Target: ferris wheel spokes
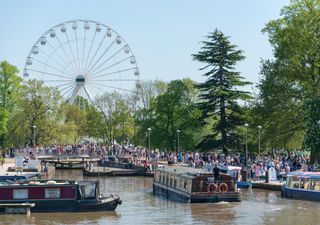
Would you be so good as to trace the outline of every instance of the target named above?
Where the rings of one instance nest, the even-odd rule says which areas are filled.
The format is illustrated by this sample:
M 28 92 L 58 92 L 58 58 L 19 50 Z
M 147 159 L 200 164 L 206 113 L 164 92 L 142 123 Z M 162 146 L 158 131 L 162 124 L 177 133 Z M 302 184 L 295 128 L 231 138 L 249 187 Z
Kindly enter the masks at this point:
M 99 59 L 95 64 L 88 72 L 90 74 L 91 74 L 99 68 L 105 64 L 111 59 L 120 53 L 124 48 L 123 46 L 122 48 L 121 48 L 108 58 L 99 65 L 98 67 L 94 68 L 93 68 L 100 59 L 99 57 Z
M 106 32 L 99 44 L 99 45 L 96 49 L 94 54 L 91 59 L 87 67 L 85 68 L 84 73 L 87 74 L 89 69 L 90 67 L 91 69 L 91 65 L 96 56 L 98 51 L 100 50 L 103 43 L 107 35 L 107 30 Z M 113 45 L 113 41 L 110 45 L 111 46 Z
M 112 67 L 117 65 L 131 58 L 131 56 L 128 57 L 123 59 L 105 68 L 99 71 L 94 73 L 92 71 L 91 75 L 94 79 L 95 76 L 96 75 L 108 69 L 112 68 Z
M 95 30 L 93 37 L 92 41 L 93 40 L 92 42 L 91 42 L 87 57 L 84 66 L 83 64 L 83 69 L 82 69 L 84 72 L 87 67 L 88 62 L 91 52 L 93 43 L 94 43 L 96 35 L 97 32 Z
M 93 99 L 92 99 L 91 95 L 85 86 L 83 88 L 90 102 L 93 102 Z
M 74 63 L 75 61 L 76 72 L 79 73 L 80 71 L 76 62 L 76 59 L 75 59 L 73 51 L 71 45 L 67 32 L 65 32 L 65 33 L 67 40 L 68 45 L 72 56 Z
M 64 66 L 61 64 L 55 59 L 47 54 L 47 53 L 40 49 L 40 52 L 45 55 L 46 55 L 48 59 L 50 59 L 58 65 L 64 70 L 69 70 L 67 71 L 71 74 L 73 74 L 76 72 L 72 70 L 72 68 Z M 61 59 L 63 62 L 64 63 L 68 64 L 68 62 L 67 62 L 62 58 Z M 49 43 L 51 42 L 48 42 L 49 46 L 54 50 L 51 44 Z M 57 56 L 60 57 L 61 57 L 58 53 L 57 52 Z
M 75 84 L 73 83 L 71 84 L 70 84 L 67 86 L 63 88 L 60 88 L 60 92 L 64 97 L 65 95 L 67 99 L 69 99 L 71 95 L 72 91 L 74 88 Z
M 77 33 L 77 29 L 74 29 L 76 44 L 76 48 L 77 52 L 76 50 L 77 55 L 77 59 L 79 67 L 79 71 L 81 71 L 81 67 L 80 69 L 81 66 L 79 56 L 78 41 Z
M 105 50 L 95 63 L 91 66 L 90 67 L 91 63 L 89 64 L 85 71 L 86 74 L 90 74 L 91 69 L 94 68 L 94 67 L 101 59 L 105 54 L 105 53 L 109 51 L 112 46 L 113 46 L 116 41 L 116 38 Z M 90 62 L 92 62 L 95 56 L 94 54 L 94 56 L 91 60 Z
M 35 72 L 41 74 L 45 74 L 57 77 L 65 78 L 69 79 L 67 78 L 70 78 L 62 75 L 46 72 L 32 69 L 27 69 L 30 71 Z
M 43 62 L 35 58 L 33 58 L 33 60 L 39 63 L 55 70 L 61 73 L 66 75 L 71 78 L 72 78 L 72 75 L 68 73 L 67 73 L 64 71 L 57 68 L 53 66 Z
M 66 50 L 62 44 L 59 38 L 57 37 L 59 36 L 55 36 L 57 40 L 58 41 L 61 48 L 62 48 L 65 55 L 68 60 L 69 57 L 67 53 Z M 73 63 L 69 64 L 73 67 L 75 73 L 77 73 L 77 69 L 75 65 Z
M 82 52 L 82 61 L 81 63 L 82 67 L 81 69 L 83 72 L 84 68 L 84 61 L 85 51 L 86 37 L 87 33 L 87 29 L 85 29 L 85 33 L 84 38 Z
M 99 77 L 113 75 L 118 73 L 130 71 L 130 70 L 134 70 L 137 68 L 135 67 L 131 67 L 133 68 L 129 68 L 117 71 L 107 73 L 103 74 L 93 77 L 94 78 L 98 78 Z

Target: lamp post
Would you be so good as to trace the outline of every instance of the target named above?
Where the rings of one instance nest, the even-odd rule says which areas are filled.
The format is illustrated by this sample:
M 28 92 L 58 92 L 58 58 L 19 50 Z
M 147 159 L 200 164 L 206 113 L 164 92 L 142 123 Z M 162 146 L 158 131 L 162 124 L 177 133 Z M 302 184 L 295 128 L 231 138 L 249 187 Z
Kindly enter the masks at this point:
M 260 138 L 262 126 L 259 125 L 257 126 L 258 130 L 258 141 L 259 151 L 259 155 L 260 157 L 261 147 L 261 138 Z
M 150 136 L 152 129 L 151 128 L 147 128 L 148 134 L 148 150 L 150 150 Z
M 247 165 L 248 153 L 248 129 L 249 125 L 250 124 L 246 123 L 244 125 L 246 128 L 246 146 L 245 161 L 245 165 Z
M 35 144 L 36 136 L 36 132 L 35 131 L 37 127 L 35 126 L 37 125 L 34 125 L 32 126 L 33 130 L 33 146 L 35 149 L 35 145 L 37 144 Z
M 181 131 L 178 129 L 176 130 L 177 134 L 177 152 L 179 152 L 179 136 Z

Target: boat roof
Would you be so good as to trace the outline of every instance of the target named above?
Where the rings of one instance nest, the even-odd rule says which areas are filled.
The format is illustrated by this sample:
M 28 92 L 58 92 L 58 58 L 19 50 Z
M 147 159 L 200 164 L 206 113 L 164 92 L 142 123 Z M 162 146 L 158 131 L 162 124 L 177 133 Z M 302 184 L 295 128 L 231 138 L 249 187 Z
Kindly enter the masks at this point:
M 242 168 L 238 166 L 219 166 L 219 169 L 224 170 L 241 170 Z
M 38 185 L 43 186 L 54 185 L 58 185 L 62 186 L 67 185 L 82 185 L 93 184 L 97 184 L 100 182 L 95 180 L 93 181 L 89 180 L 81 181 L 77 181 L 58 179 L 53 179 L 45 180 L 39 179 L 35 179 L 33 180 L 25 180 L 22 182 L 15 183 L 3 182 L 1 186 L 8 186 L 12 185 L 15 186 L 19 185 L 19 186 Z
M 296 171 L 288 173 L 287 177 L 288 176 L 294 176 L 312 179 L 320 179 L 320 172 L 305 172 L 299 171 Z
M 201 175 L 213 175 L 212 172 L 208 171 L 203 169 L 190 167 L 184 166 L 165 166 L 162 168 L 158 168 L 157 171 L 161 171 L 169 173 L 176 174 L 180 176 L 184 176 L 195 177 Z

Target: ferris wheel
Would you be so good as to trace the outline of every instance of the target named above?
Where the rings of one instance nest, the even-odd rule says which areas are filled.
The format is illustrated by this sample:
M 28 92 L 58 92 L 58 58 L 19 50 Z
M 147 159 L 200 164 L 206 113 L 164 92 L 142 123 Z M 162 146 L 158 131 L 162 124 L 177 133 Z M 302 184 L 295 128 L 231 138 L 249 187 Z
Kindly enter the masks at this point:
M 42 80 L 45 85 L 57 87 L 64 98 L 70 103 L 75 103 L 76 97 L 80 96 L 85 99 L 94 104 L 94 98 L 98 95 L 114 91 L 122 93 L 126 93 L 135 92 L 139 87 L 139 71 L 135 57 L 130 47 L 118 33 L 106 25 L 90 20 L 72 20 L 57 25 L 48 30 L 36 41 L 27 57 L 23 72 L 23 76 L 30 79 Z

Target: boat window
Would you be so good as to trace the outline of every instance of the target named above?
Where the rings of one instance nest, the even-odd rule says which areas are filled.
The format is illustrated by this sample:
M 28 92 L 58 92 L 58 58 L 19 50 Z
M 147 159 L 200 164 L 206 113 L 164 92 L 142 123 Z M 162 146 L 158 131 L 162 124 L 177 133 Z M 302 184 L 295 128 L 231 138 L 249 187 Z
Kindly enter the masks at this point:
M 60 188 L 48 188 L 46 189 L 45 190 L 45 198 L 60 198 Z
M 160 183 L 161 181 L 161 174 L 159 174 L 158 182 Z
M 176 188 L 177 184 L 177 179 L 174 179 L 174 188 Z
M 309 184 L 310 182 L 309 188 L 310 190 L 319 191 L 320 191 L 320 180 L 310 179 Z
M 184 184 L 184 188 L 187 189 L 187 182 L 185 180 Z
M 237 177 L 237 172 L 239 171 L 235 170 L 228 170 L 222 173 L 227 173 L 229 175 L 233 177 Z
M 27 199 L 28 197 L 28 189 L 14 189 L 13 192 L 13 199 Z
M 172 183 L 172 178 L 170 178 L 170 186 L 174 185 Z
M 167 186 L 169 182 L 169 178 L 167 174 L 166 179 L 166 184 Z
M 308 183 L 307 181 L 306 183 L 307 179 L 305 179 L 301 178 L 300 181 L 300 188 L 303 189 L 307 189 Z
M 290 186 L 288 187 L 293 188 L 299 188 L 299 185 L 300 181 L 299 177 L 292 177 L 291 180 Z
M 94 183 L 87 183 L 79 185 L 80 191 L 83 198 L 95 198 L 96 186 L 96 184 Z
M 165 173 L 162 178 L 162 184 L 165 184 Z

